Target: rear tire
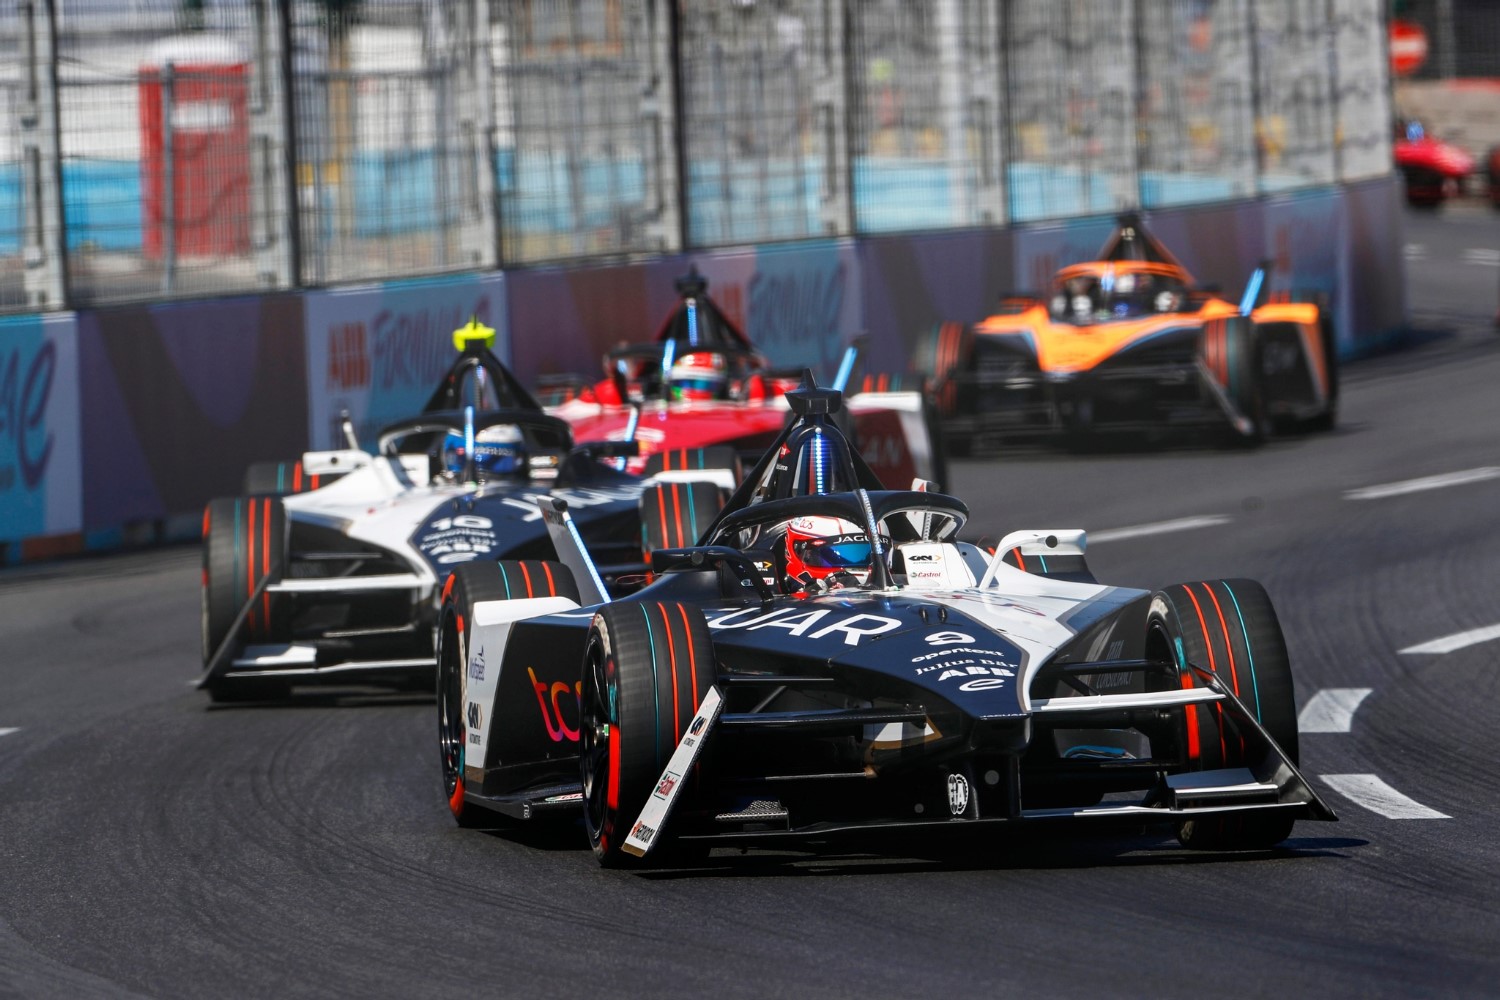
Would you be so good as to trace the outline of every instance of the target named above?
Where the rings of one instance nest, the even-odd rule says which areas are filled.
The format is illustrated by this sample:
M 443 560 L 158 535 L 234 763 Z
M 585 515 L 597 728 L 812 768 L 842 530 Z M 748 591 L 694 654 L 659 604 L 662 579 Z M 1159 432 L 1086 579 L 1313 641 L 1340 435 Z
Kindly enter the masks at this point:
M 244 479 L 244 494 L 293 495 L 307 492 L 326 486 L 342 477 L 345 473 L 311 474 L 305 472 L 302 462 L 300 459 L 294 461 L 253 463 L 247 468 Z
M 580 764 L 588 839 L 601 865 L 613 868 L 639 860 L 622 850 L 625 839 L 716 676 L 712 642 L 701 610 L 679 603 L 647 602 L 605 605 L 596 615 L 590 631 L 584 665 Z
M 1274 608 L 1261 585 L 1252 580 L 1221 580 L 1171 586 L 1153 596 L 1147 627 L 1176 663 L 1182 687 L 1195 687 L 1187 663 L 1212 670 L 1237 697 L 1295 765 L 1298 760 L 1298 735 L 1292 674 L 1284 639 Z M 1249 811 L 1179 820 L 1177 835 L 1183 846 L 1195 849 L 1233 850 L 1270 848 L 1288 837 L 1295 820 L 1284 812 Z M 1208 770 L 1245 766 L 1245 747 L 1238 731 L 1217 705 L 1195 705 L 1184 709 L 1184 749 L 1192 770 Z
M 658 549 L 688 547 L 696 545 L 703 532 L 711 525 L 724 505 L 724 499 L 717 485 L 707 481 L 657 483 L 645 488 L 638 503 L 641 521 L 642 549 L 645 560 L 649 562 L 652 552 Z
M 465 801 L 465 770 L 468 735 L 466 721 L 467 693 L 468 641 L 475 605 L 481 602 L 532 597 L 563 596 L 579 602 L 578 591 L 570 570 L 561 564 L 534 560 L 474 561 L 457 566 L 444 583 L 439 618 L 436 692 L 438 707 L 438 740 L 445 798 L 451 815 L 460 827 L 492 826 L 499 817 L 491 811 Z
M 647 459 L 642 475 L 648 478 L 662 472 L 724 470 L 730 471 L 737 486 L 743 477 L 743 465 L 735 448 L 729 445 L 716 445 L 696 448 L 669 449 L 652 453 Z
M 254 590 L 268 577 L 271 584 L 282 579 L 287 559 L 288 532 L 285 511 L 279 499 L 270 496 L 213 499 L 205 508 L 203 526 L 203 572 L 201 596 L 202 655 L 205 668 L 228 635 L 232 625 Z M 288 642 L 291 634 L 290 603 L 282 596 L 263 592 L 249 613 L 238 636 L 241 644 Z M 221 675 L 206 687 L 214 702 L 241 702 L 283 698 L 289 691 L 289 682 L 276 678 L 232 678 Z
M 970 368 L 974 346 L 973 330 L 966 324 L 955 322 L 944 322 L 926 330 L 919 336 L 912 368 L 926 379 L 929 395 L 940 416 L 949 416 L 963 409 L 956 377 Z

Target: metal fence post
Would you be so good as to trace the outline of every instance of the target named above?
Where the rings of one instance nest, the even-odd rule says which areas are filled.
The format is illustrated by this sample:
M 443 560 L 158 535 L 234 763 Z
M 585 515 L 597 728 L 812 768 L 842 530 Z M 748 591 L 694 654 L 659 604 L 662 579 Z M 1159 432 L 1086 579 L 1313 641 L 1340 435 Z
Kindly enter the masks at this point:
M 1265 157 L 1262 138 L 1262 97 L 1260 83 L 1259 32 L 1259 19 L 1256 12 L 1256 5 L 1253 1 L 1246 4 L 1246 18 L 1248 41 L 1248 53 L 1253 155 L 1254 190 L 1257 195 L 1264 195 L 1263 182 L 1265 175 Z
M 63 190 L 55 0 L 24 0 L 20 7 L 26 52 L 24 100 L 19 119 L 25 218 L 23 239 L 24 289 L 26 305 L 47 310 L 66 306 L 68 289 Z
M 965 84 L 970 68 L 965 65 L 963 54 L 963 22 L 958 0 L 937 0 L 936 29 L 942 116 L 942 130 L 944 138 L 947 180 L 950 192 L 951 222 L 958 226 L 972 225 L 975 213 L 975 199 L 969 183 L 969 162 L 965 99 Z
M 484 267 L 497 266 L 501 261 L 498 237 L 498 205 L 496 195 L 496 117 L 490 0 L 471 0 L 468 9 L 473 30 L 466 33 L 473 42 L 464 67 L 469 77 L 465 98 L 465 117 L 460 130 L 469 138 L 471 147 L 464 151 L 469 157 L 464 169 L 473 170 L 473 184 L 464 186 L 473 192 L 475 215 L 473 224 L 460 226 L 462 255 L 469 265 Z
M 854 233 L 856 224 L 852 184 L 852 170 L 849 153 L 850 89 L 848 48 L 850 43 L 845 0 L 823 0 L 821 42 L 817 57 L 818 78 L 814 88 L 814 112 L 817 126 L 815 139 L 823 162 L 819 216 L 826 235 L 848 235 Z
M 297 123 L 292 8 L 293 0 L 274 0 L 279 32 L 278 46 L 282 133 L 282 158 L 283 163 L 286 249 L 283 261 L 292 286 L 302 285 L 302 224 L 299 191 Z
M 162 144 L 162 195 L 159 224 L 162 228 L 162 272 L 161 291 L 163 295 L 170 295 L 174 291 L 176 263 L 176 217 L 175 122 L 176 74 L 175 63 L 170 59 L 164 62 L 159 78 L 161 98 Z
M 279 71 L 283 57 L 280 47 L 280 7 L 265 0 L 252 0 L 252 54 L 249 98 L 252 217 L 251 243 L 255 254 L 257 281 L 262 287 L 285 288 L 296 284 L 296 275 L 289 258 L 290 239 L 288 229 L 291 220 L 286 212 L 288 190 L 295 190 L 294 175 L 290 173 L 290 161 L 281 153 L 285 117 L 290 99 Z
M 647 65 L 639 108 L 644 136 L 646 174 L 645 183 L 644 228 L 647 236 L 661 252 L 676 252 L 684 247 L 685 195 L 680 168 L 684 156 L 679 131 L 681 111 L 678 53 L 679 27 L 675 0 L 652 0 L 648 4 L 644 29 L 647 35 Z

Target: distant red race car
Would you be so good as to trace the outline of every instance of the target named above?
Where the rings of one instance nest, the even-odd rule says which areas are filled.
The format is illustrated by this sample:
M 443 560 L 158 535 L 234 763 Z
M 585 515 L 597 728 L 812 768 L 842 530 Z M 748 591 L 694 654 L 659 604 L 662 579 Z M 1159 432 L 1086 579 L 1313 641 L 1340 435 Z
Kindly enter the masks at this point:
M 1468 177 L 1475 171 L 1476 159 L 1464 149 L 1428 134 L 1422 124 L 1414 120 L 1398 120 L 1396 124 L 1393 153 L 1395 163 L 1404 175 L 1407 203 L 1413 207 L 1436 208 L 1445 201 L 1462 193 Z M 1500 156 L 1499 150 L 1491 152 L 1490 164 L 1492 176 Z M 1491 182 L 1490 193 L 1492 201 L 1500 197 L 1495 185 Z
M 749 467 L 785 427 L 789 411 L 784 395 L 801 383 L 802 371 L 776 370 L 707 294 L 708 281 L 694 270 L 676 282 L 680 299 L 650 342 L 619 347 L 605 356 L 605 378 L 593 384 L 573 376 L 545 380 L 536 391 L 550 413 L 567 421 L 580 440 L 637 440 L 640 454 L 629 461 L 629 470 L 650 475 L 705 461 L 706 449 L 733 450 Z M 899 391 L 899 378 L 871 376 L 848 388 L 845 406 L 850 432 L 875 474 L 888 486 L 905 488 L 915 479 L 943 481 L 945 471 L 930 428 L 928 403 L 919 391 Z M 857 350 L 849 349 L 833 386 L 844 391 L 857 360 Z

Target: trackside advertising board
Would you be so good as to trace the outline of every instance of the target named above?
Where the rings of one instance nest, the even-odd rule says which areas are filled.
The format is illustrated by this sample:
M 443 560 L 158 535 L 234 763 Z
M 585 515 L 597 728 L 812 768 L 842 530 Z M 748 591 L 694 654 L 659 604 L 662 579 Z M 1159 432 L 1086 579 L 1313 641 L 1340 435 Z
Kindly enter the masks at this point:
M 75 316 L 70 313 L 43 317 L 31 316 L 0 320 L 0 541 L 77 532 L 81 524 L 81 469 L 79 431 L 78 350 Z
M 380 428 L 419 412 L 456 356 L 450 335 L 472 317 L 498 330 L 494 353 L 507 362 L 511 353 L 506 316 L 504 275 L 495 273 L 421 281 L 387 283 L 308 293 L 305 298 L 309 445 L 316 449 L 342 446 L 338 431 L 341 412 L 349 411 L 362 446 L 373 448 Z

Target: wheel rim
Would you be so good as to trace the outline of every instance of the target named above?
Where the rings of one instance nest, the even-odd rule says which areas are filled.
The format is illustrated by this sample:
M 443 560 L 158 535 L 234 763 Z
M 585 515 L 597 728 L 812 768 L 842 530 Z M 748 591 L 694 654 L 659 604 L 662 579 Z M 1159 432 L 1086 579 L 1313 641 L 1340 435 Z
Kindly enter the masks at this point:
M 461 699 L 460 680 L 452 651 L 453 643 L 445 643 L 440 675 L 439 696 L 441 701 L 439 738 L 445 788 L 450 807 L 457 814 L 462 803 L 454 804 L 455 794 L 460 787 L 464 765 L 466 735 L 459 707 Z
M 617 724 L 612 711 L 613 691 L 611 684 L 614 675 L 613 664 L 598 637 L 594 636 L 590 641 L 586 658 L 585 685 L 580 732 L 580 765 L 587 827 L 591 842 L 597 845 L 603 834 L 610 804 L 608 798 L 610 770 L 614 763 L 611 756 L 611 726 Z

